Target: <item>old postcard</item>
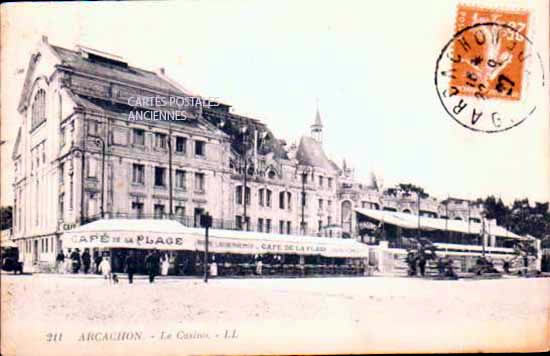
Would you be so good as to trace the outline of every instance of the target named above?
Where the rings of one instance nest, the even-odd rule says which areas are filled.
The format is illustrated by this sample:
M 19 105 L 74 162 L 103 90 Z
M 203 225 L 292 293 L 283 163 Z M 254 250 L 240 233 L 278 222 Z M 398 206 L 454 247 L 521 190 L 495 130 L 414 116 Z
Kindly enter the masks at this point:
M 7 3 L 0 6 L 1 330 L 1 355 L 192 355 L 448 353 L 549 351 L 550 341 L 550 179 L 549 2 L 541 0 L 312 1 L 205 0 L 197 1 L 84 2 Z

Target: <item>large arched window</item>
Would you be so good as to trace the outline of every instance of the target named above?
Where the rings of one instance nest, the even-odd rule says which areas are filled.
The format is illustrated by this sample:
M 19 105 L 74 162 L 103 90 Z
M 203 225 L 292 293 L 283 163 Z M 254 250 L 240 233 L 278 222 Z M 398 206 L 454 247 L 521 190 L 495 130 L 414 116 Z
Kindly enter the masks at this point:
M 344 231 L 351 233 L 352 221 L 352 203 L 347 200 L 342 202 L 341 207 L 341 215 L 342 227 Z
M 33 102 L 32 106 L 31 127 L 34 128 L 41 124 L 42 122 L 46 120 L 45 109 L 45 101 L 46 93 L 44 89 L 41 89 L 36 92 Z

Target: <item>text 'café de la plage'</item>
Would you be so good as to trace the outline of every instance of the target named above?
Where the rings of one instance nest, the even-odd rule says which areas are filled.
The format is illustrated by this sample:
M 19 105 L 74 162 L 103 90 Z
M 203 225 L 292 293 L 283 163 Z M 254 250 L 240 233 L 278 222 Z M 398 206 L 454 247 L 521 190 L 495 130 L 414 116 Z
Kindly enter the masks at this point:
M 322 244 L 328 257 L 349 257 L 344 254 L 356 248 L 353 244 L 374 243 L 374 231 L 381 225 L 385 226 L 386 242 L 397 248 L 400 241 L 416 234 L 416 221 L 422 226 L 436 224 L 447 233 L 437 235 L 432 225 L 425 235 L 447 245 L 468 246 L 479 253 L 480 241 L 481 207 L 464 200 L 451 198 L 441 201 L 409 192 L 381 190 L 379 178 L 372 174 L 367 183 L 357 181 L 351 168 L 344 162 L 341 166 L 329 159 L 323 149 L 323 125 L 319 109 L 311 118 L 311 132 L 294 144 L 287 144 L 259 120 L 232 113 L 229 105 L 204 99 L 191 93 L 166 75 L 164 69 L 154 72 L 133 67 L 121 57 L 80 46 L 72 50 L 55 46 L 44 36 L 29 61 L 18 107 L 20 122 L 12 158 L 15 173 L 13 235 L 25 267 L 54 265 L 57 252 L 78 246 L 78 241 L 67 242 L 64 237 L 69 231 L 103 221 L 133 221 L 131 229 L 110 234 L 106 248 L 114 257 L 128 248 L 142 249 L 149 247 L 130 232 L 139 227 L 139 221 L 163 220 L 168 227 L 174 220 L 185 227 L 198 227 L 201 214 L 208 212 L 213 218 L 212 229 L 219 231 L 219 240 L 213 240 L 214 248 L 241 248 L 262 253 L 296 254 L 302 249 L 316 254 Z M 189 258 L 205 244 L 199 237 L 175 241 L 182 236 L 167 230 L 160 245 L 151 244 L 173 257 L 183 253 Z M 507 241 L 522 238 L 489 222 L 493 229 L 483 243 L 495 253 L 508 251 Z M 256 240 L 236 242 L 231 234 L 242 230 L 256 233 Z M 274 244 L 262 243 L 259 233 L 280 238 Z M 90 253 L 100 253 L 101 235 L 90 245 Z M 323 245 L 328 240 L 336 241 L 334 245 Z M 166 118 L 176 112 L 178 119 Z M 158 98 L 149 103 L 143 98 Z

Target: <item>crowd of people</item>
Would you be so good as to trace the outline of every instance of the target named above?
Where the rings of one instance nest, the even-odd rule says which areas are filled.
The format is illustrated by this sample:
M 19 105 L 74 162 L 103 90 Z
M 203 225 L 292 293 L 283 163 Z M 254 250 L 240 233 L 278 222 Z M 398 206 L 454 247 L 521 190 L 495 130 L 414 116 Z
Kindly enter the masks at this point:
M 94 263 L 92 266 L 92 257 L 88 249 L 86 249 L 81 253 L 78 248 L 71 252 L 69 251 L 65 252 L 62 250 L 57 254 L 56 259 L 56 268 L 57 272 L 62 273 L 80 273 L 81 271 L 86 274 L 91 273 L 99 273 L 99 266 L 103 258 L 101 255 L 97 255 L 94 259 Z
M 56 269 L 58 273 L 71 273 L 76 274 L 80 273 L 89 274 L 102 274 L 106 280 L 118 279 L 116 275 L 112 273 L 112 267 L 110 258 L 107 254 L 96 253 L 93 258 L 88 248 L 82 252 L 77 248 L 73 250 L 64 252 L 62 249 L 56 256 Z M 167 256 L 162 256 L 156 249 L 149 252 L 145 259 L 145 267 L 151 284 L 157 275 L 168 275 L 169 263 Z M 138 269 L 138 260 L 132 250 L 124 260 L 124 270 L 127 274 L 129 283 L 133 283 L 133 278 Z

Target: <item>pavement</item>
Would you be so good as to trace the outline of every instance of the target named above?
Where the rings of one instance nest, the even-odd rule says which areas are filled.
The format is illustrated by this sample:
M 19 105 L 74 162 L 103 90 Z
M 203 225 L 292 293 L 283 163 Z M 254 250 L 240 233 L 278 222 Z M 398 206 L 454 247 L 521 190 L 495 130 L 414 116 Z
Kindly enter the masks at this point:
M 550 280 L 546 278 L 519 278 L 484 280 L 435 281 L 423 278 L 349 277 L 298 278 L 215 278 L 204 284 L 200 277 L 174 276 L 161 277 L 151 285 L 143 274 L 136 277 L 136 281 L 132 286 L 125 281 L 116 285 L 107 282 L 97 275 L 49 274 L 22 275 L 3 275 L 1 292 L 2 320 L 2 343 L 11 344 L 17 355 L 56 355 L 68 352 L 82 354 L 104 354 L 117 355 L 138 354 L 173 355 L 176 349 L 187 354 L 247 354 L 252 350 L 257 354 L 283 354 L 386 353 L 400 350 L 407 353 L 424 352 L 535 351 L 547 348 Z M 134 332 L 144 336 L 141 340 L 122 343 L 118 341 L 83 342 L 83 335 L 111 333 Z M 47 333 L 63 334 L 63 342 L 56 344 L 48 343 Z M 182 338 L 194 334 L 209 334 L 210 340 Z M 223 335 L 233 335 L 234 329 L 239 338 L 226 339 Z M 175 335 L 173 339 L 162 339 L 165 334 Z

